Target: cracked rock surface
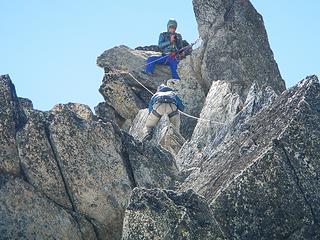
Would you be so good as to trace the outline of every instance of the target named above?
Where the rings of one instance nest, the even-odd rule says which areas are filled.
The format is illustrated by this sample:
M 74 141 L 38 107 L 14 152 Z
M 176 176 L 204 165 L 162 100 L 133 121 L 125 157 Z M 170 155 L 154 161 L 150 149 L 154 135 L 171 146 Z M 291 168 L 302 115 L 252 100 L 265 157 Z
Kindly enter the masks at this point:
M 319 196 L 319 171 L 320 167 L 319 156 L 319 136 L 320 113 L 319 109 L 320 95 L 320 87 L 318 79 L 314 76 L 310 76 L 282 94 L 269 106 L 264 108 L 256 115 L 241 125 L 241 131 L 235 131 L 231 137 L 227 138 L 215 148 L 207 148 L 200 154 L 194 155 L 194 159 L 188 163 L 189 175 L 181 186 L 181 190 L 192 188 L 207 199 L 217 220 L 221 224 L 224 231 L 230 238 L 241 239 L 250 239 L 254 236 L 260 239 L 276 239 L 294 236 L 308 239 L 312 236 L 319 236 L 319 215 L 318 211 L 320 202 Z
M 290 89 L 286 89 L 269 45 L 262 17 L 254 8 L 249 0 L 192 0 L 202 44 L 179 63 L 179 73 L 182 79 L 175 86 L 177 94 L 185 101 L 187 113 L 202 118 L 197 120 L 181 116 L 181 129 L 180 134 L 165 117 L 158 123 L 151 141 L 142 141 L 149 99 L 158 86 L 170 78 L 170 70 L 165 66 L 158 66 L 153 77 L 140 72 L 146 58 L 157 53 L 151 48 L 130 49 L 124 45 L 107 50 L 98 57 L 96 64 L 104 70 L 104 77 L 99 90 L 105 101 L 97 105 L 94 114 L 88 106 L 77 103 L 58 104 L 46 112 L 35 110 L 30 99 L 18 97 L 15 88 L 8 75 L 0 75 L 0 239 L 7 239 L 220 239 L 320 239 L 320 85 L 317 76 L 309 76 Z
M 0 97 L 0 104 L 3 111 L 1 122 L 3 126 L 1 148 L 1 202 L 0 215 L 4 217 L 0 225 L 1 237 L 10 239 L 18 237 L 30 239 L 34 236 L 39 239 L 46 238 L 69 239 L 74 232 L 75 238 L 92 239 L 121 239 L 122 223 L 125 209 L 128 203 L 132 188 L 136 187 L 165 188 L 169 189 L 175 187 L 180 178 L 175 162 L 171 154 L 165 150 L 153 144 L 144 145 L 119 129 L 117 125 L 112 122 L 103 122 L 96 117 L 87 106 L 80 104 L 58 104 L 51 111 L 45 112 L 34 110 L 30 104 L 20 108 L 20 99 L 16 97 L 15 89 L 9 77 L 1 75 L 0 84 L 2 91 Z M 16 233 L 13 224 L 9 230 L 6 223 L 17 221 L 21 224 Z M 46 214 L 40 215 L 41 211 L 52 214 L 58 220 L 50 219 Z M 46 231 L 47 226 L 51 220 L 53 225 Z M 24 200 L 29 201 L 24 204 L 18 204 Z M 61 227 L 62 221 L 66 225 Z M 17 195 L 14 199 L 11 195 Z
M 196 194 L 192 190 L 182 193 L 178 193 L 171 191 L 156 189 L 151 189 L 135 188 L 132 192 L 130 203 L 126 210 L 124 221 L 123 236 L 123 240 L 136 239 L 209 239 L 216 239 L 218 240 L 227 239 L 223 234 L 213 216 L 211 211 L 203 198 Z

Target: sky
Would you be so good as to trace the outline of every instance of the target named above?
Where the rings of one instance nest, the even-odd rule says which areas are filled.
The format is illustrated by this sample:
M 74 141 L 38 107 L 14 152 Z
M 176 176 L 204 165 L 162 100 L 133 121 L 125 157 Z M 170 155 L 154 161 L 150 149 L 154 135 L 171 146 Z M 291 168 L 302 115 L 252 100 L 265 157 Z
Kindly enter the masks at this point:
M 18 97 L 25 97 L 32 100 L 35 108 L 41 110 L 49 110 L 57 103 L 77 102 L 89 105 L 92 109 L 103 99 L 98 90 L 103 78 L 103 70 L 96 65 L 96 58 L 107 49 L 120 45 L 126 45 L 132 48 L 153 44 L 157 44 L 159 33 L 166 30 L 166 23 L 170 17 L 174 17 L 178 22 L 178 30 L 188 42 L 193 42 L 198 36 L 197 26 L 193 11 L 191 0 L 163 0 L 159 1 L 141 0 L 131 1 L 119 0 L 115 1 L 107 0 L 27 0 L 0 0 L 0 75 L 8 73 L 16 87 Z M 320 54 L 320 12 L 320 0 L 267 0 L 250 0 L 254 6 L 263 17 L 268 34 L 269 41 L 281 73 L 286 82 L 287 87 L 294 85 L 308 75 L 315 74 L 320 75 L 320 66 L 318 58 Z

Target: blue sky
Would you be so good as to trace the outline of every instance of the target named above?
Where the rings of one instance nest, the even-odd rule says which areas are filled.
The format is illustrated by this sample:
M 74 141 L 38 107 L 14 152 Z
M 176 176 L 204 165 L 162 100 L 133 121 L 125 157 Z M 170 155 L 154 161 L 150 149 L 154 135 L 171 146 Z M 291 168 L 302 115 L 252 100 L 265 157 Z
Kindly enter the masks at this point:
M 178 30 L 189 43 L 198 37 L 196 21 L 193 12 L 191 0 L 163 0 L 156 3 L 146 0 L 133 1 L 81 0 L 51 0 L 0 0 L 0 56 L 0 74 L 9 74 L 16 87 L 18 95 L 32 100 L 35 108 L 42 110 L 50 110 L 56 103 L 78 102 L 86 104 L 92 108 L 104 100 L 98 91 L 103 75 L 103 70 L 96 66 L 96 57 L 105 50 L 115 46 L 123 44 L 133 48 L 140 45 L 148 45 L 157 43 L 159 32 L 165 31 L 167 19 L 174 16 L 178 21 Z M 307 75 L 320 73 L 318 56 L 320 56 L 320 35 L 319 31 L 320 17 L 320 0 L 283 0 L 279 1 L 251 0 L 253 4 L 263 16 L 269 37 L 269 40 L 282 75 L 289 87 L 296 83 Z

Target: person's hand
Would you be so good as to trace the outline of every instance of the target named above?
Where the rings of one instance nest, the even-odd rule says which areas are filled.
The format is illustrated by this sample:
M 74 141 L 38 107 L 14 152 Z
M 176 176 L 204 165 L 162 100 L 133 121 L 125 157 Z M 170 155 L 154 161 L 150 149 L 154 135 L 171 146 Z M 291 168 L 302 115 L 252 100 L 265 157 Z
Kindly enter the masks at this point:
M 171 35 L 170 38 L 170 42 L 175 42 L 176 38 L 175 35 Z

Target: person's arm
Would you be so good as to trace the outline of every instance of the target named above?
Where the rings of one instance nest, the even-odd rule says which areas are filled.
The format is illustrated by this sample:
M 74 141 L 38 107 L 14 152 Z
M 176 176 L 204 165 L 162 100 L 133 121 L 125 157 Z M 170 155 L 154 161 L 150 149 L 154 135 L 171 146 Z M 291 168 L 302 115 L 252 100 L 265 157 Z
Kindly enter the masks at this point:
M 165 35 L 166 34 L 161 33 L 159 37 L 159 40 L 158 45 L 161 50 L 164 51 L 165 48 L 169 46 L 170 46 L 171 43 L 170 40 L 166 40 Z
M 177 108 L 182 111 L 184 111 L 185 107 L 181 99 L 177 96 L 176 97 Z
M 177 36 L 176 39 L 176 45 L 179 51 L 182 47 L 183 49 L 183 40 L 181 34 L 177 33 L 176 36 Z

